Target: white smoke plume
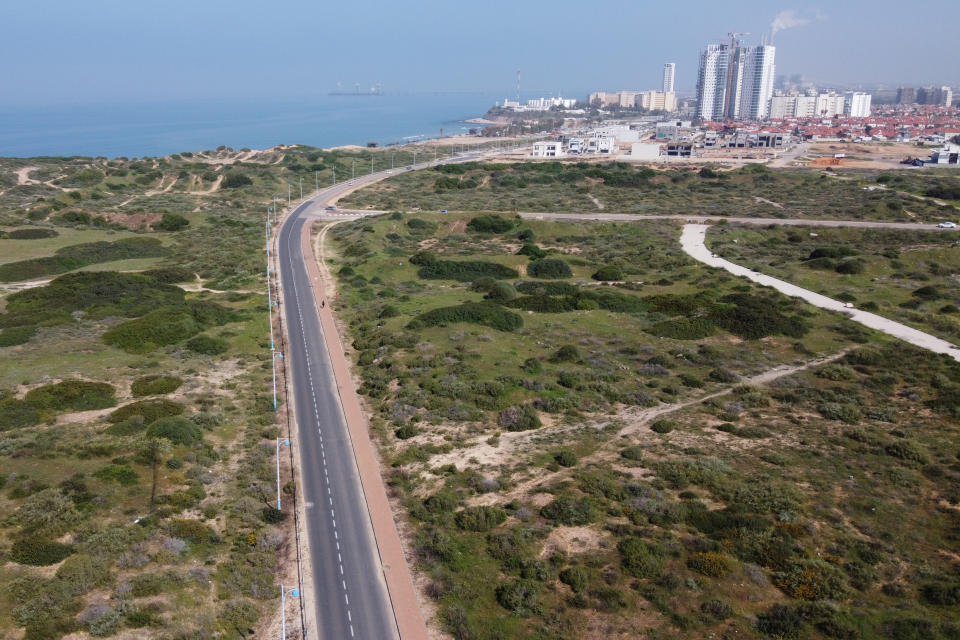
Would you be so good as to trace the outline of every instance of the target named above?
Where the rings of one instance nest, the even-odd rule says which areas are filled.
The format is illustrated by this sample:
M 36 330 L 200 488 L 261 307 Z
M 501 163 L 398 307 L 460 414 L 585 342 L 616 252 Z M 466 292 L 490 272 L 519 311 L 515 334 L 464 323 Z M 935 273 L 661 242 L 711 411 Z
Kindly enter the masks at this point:
M 775 35 L 779 32 L 787 29 L 805 26 L 817 21 L 823 20 L 824 18 L 819 11 L 815 11 L 811 16 L 802 16 L 792 9 L 788 9 L 782 11 L 776 15 L 771 24 L 771 43 Z

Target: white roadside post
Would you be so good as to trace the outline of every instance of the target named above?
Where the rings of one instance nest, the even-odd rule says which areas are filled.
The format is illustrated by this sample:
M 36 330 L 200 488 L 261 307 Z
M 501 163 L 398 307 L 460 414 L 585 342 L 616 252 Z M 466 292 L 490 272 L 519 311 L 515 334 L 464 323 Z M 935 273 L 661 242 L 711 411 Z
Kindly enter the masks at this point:
M 277 510 L 281 512 L 281 500 L 280 477 L 280 461 L 279 456 L 280 438 L 276 437 L 276 474 L 277 496 Z M 290 446 L 290 442 L 289 439 L 284 439 L 283 446 Z

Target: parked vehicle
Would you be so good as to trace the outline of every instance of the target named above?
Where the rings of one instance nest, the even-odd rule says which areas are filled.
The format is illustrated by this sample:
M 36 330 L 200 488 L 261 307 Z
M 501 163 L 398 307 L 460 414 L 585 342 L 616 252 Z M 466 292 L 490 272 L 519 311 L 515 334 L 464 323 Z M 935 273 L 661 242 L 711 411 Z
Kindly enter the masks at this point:
M 438 212 L 444 214 L 449 212 L 448 210 L 444 209 L 445 210 L 441 210 Z
M 957 224 L 953 222 L 949 221 L 945 221 L 938 224 L 938 228 L 948 228 L 952 229 L 957 227 Z
M 336 210 L 336 207 L 332 205 L 325 207 L 326 210 L 331 211 Z

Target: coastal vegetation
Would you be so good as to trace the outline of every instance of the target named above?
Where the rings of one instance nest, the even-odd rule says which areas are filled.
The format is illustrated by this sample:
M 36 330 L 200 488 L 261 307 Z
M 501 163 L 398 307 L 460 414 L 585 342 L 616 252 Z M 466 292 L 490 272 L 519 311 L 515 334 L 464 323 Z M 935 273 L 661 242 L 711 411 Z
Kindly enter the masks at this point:
M 332 226 L 333 254 L 325 258 L 339 274 L 338 313 L 347 324 L 357 370 L 383 454 L 395 506 L 407 514 L 426 596 L 436 603 L 440 625 L 455 638 L 577 638 L 586 636 L 682 638 L 904 638 L 913 626 L 938 639 L 957 633 L 950 607 L 957 566 L 935 550 L 951 548 L 958 500 L 957 397 L 960 365 L 884 338 L 848 321 L 690 261 L 676 248 L 680 227 L 671 223 L 579 223 L 517 220 L 490 229 L 487 213 L 414 214 L 433 231 L 413 233 L 405 223 L 411 214 L 397 213 Z M 441 262 L 500 264 L 520 277 L 424 278 L 422 264 Z M 524 323 L 510 331 L 500 331 L 462 309 L 499 307 L 518 313 Z M 529 267 L 545 259 L 566 265 L 570 274 L 546 280 L 534 276 Z M 743 248 L 775 246 L 759 240 L 791 230 L 763 229 Z M 839 232 L 806 251 L 837 246 L 843 231 Z M 722 239 L 748 230 L 716 227 Z M 944 289 L 919 293 L 927 305 Z M 527 242 L 543 253 L 517 252 Z M 443 322 L 421 323 L 433 313 Z

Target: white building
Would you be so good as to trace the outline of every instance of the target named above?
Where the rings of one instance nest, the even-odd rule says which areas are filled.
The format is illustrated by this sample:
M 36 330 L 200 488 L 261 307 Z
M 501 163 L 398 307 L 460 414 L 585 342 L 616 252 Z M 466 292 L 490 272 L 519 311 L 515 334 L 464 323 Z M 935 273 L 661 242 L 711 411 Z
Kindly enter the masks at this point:
M 956 145 L 948 144 L 943 147 L 933 152 L 928 162 L 931 164 L 942 165 L 956 165 L 960 166 L 960 146 Z
M 572 108 L 576 103 L 576 99 L 564 99 L 560 97 L 555 98 L 551 97 L 541 98 L 526 101 L 526 110 L 546 111 L 554 107 L 559 107 L 565 109 Z
M 831 93 L 817 95 L 816 102 L 816 111 L 814 115 L 825 118 L 831 118 L 835 116 L 844 114 L 844 96 Z
M 631 145 L 631 150 L 630 159 L 637 161 L 657 160 L 660 155 L 660 144 L 650 143 L 636 142 Z
M 534 143 L 531 156 L 535 158 L 551 158 L 564 156 L 564 154 L 561 143 L 557 141 L 540 141 Z
M 721 119 L 724 115 L 724 108 L 727 84 L 727 79 L 730 62 L 730 47 L 726 44 L 710 44 L 701 52 L 698 73 L 696 118 L 708 121 Z
M 795 117 L 797 108 L 797 100 L 798 96 L 792 95 L 776 95 L 771 98 L 768 117 L 774 120 Z
M 571 137 L 568 141 L 568 153 L 576 155 L 576 154 L 580 154 L 585 152 L 586 144 L 584 138 L 580 137 Z
M 775 72 L 775 47 L 770 45 L 763 45 L 752 47 L 742 47 L 737 50 L 741 53 L 737 61 L 742 69 L 737 75 L 739 88 L 739 96 L 734 96 L 738 105 L 737 113 L 728 115 L 748 120 L 760 120 L 767 117 L 770 101 L 773 94 L 773 88 Z
M 616 139 L 609 136 L 597 135 L 586 140 L 585 152 L 599 154 L 612 154 L 616 153 L 617 149 Z
M 844 113 L 850 117 L 859 118 L 866 118 L 871 116 L 871 104 L 872 98 L 871 94 L 863 92 L 848 92 L 844 94 Z
M 650 111 L 654 111 L 675 112 L 677 106 L 675 93 L 652 90 L 638 93 L 635 98 L 637 107 Z
M 674 93 L 675 69 L 675 63 L 669 62 L 664 65 L 663 75 L 662 90 L 663 93 Z

